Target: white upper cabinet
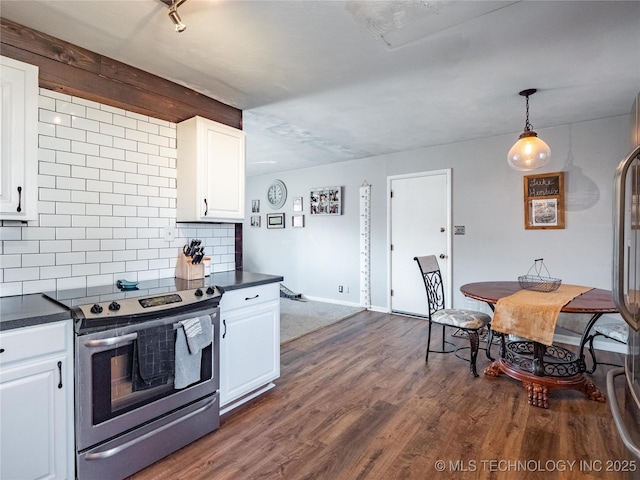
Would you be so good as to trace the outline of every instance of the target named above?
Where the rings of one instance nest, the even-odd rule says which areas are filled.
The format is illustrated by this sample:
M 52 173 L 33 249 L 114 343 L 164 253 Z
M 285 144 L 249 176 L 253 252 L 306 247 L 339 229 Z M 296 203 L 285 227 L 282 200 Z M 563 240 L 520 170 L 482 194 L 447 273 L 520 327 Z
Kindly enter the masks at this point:
M 38 67 L 9 58 L 0 56 L 0 128 L 1 132 L 0 147 L 0 219 L 27 221 L 37 219 L 37 187 L 38 79 Z
M 177 222 L 241 222 L 244 218 L 245 176 L 245 132 L 201 117 L 197 116 L 177 124 Z

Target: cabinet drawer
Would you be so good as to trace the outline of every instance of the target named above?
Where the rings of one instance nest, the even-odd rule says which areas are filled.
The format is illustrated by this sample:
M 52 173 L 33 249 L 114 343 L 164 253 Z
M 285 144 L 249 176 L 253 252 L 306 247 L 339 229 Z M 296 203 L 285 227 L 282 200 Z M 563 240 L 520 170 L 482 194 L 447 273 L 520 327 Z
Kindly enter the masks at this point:
M 0 354 L 0 365 L 5 365 L 9 363 L 66 350 L 67 346 L 72 340 L 71 325 L 71 321 L 65 321 L 30 327 L 19 328 L 3 332 L 0 332 L 0 347 L 3 351 Z
M 222 297 L 220 304 L 221 310 L 226 311 L 232 310 L 238 308 L 247 307 L 261 303 L 274 300 L 279 299 L 279 283 L 275 282 L 269 284 L 232 290 L 225 292 Z

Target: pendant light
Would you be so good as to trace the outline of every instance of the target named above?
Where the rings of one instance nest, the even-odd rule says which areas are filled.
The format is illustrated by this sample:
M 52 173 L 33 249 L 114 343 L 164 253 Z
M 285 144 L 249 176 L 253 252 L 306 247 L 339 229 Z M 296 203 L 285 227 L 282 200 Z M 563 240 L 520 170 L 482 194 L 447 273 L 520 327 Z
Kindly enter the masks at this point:
M 524 131 L 519 137 L 519 139 L 509 151 L 507 159 L 509 166 L 516 170 L 523 171 L 530 171 L 541 167 L 545 165 L 549 162 L 551 153 L 548 145 L 543 141 L 537 137 L 537 133 L 532 130 L 532 126 L 529 122 L 529 96 L 535 93 L 537 89 L 527 89 L 518 93 L 526 98 L 526 121 Z

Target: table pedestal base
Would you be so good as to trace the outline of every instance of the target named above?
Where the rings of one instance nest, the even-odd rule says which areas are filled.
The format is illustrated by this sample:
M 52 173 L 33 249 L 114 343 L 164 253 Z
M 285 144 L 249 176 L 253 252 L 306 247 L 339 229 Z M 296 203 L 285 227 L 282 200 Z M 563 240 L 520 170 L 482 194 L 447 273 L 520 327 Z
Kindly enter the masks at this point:
M 548 408 L 548 396 L 549 390 L 568 389 L 578 390 L 586 395 L 588 399 L 601 402 L 605 402 L 605 398 L 594 384 L 581 373 L 569 376 L 561 377 L 556 377 L 538 376 L 522 370 L 510 364 L 503 358 L 499 358 L 484 370 L 485 375 L 497 377 L 501 372 L 512 378 L 521 381 L 528 394 L 528 403 L 534 406 L 544 408 Z

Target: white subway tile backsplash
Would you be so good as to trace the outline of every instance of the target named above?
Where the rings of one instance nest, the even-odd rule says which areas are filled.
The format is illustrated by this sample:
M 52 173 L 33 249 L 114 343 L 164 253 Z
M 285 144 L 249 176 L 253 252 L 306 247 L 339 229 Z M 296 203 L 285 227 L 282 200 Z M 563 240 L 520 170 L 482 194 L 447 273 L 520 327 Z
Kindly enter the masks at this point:
M 97 263 L 89 263 L 85 264 L 79 264 L 71 265 L 71 276 L 81 276 L 96 275 L 100 274 L 100 265 Z
M 39 148 L 61 151 L 71 151 L 71 140 L 62 138 L 51 137 L 47 136 L 39 136 Z
M 111 123 L 100 123 L 100 133 L 114 137 L 118 137 L 123 138 L 125 137 L 125 130 L 122 126 L 114 125 Z M 114 142 L 117 140 L 114 138 Z M 112 122 L 112 116 L 111 119 Z
M 43 188 L 39 188 L 39 200 L 45 201 L 64 202 L 69 202 L 71 198 L 71 192 L 68 190 L 64 190 Z
M 86 140 L 86 131 L 72 128 L 62 125 L 56 125 L 56 137 L 59 139 L 65 139 L 83 142 Z
M 58 278 L 56 281 L 56 287 L 58 290 L 62 290 L 78 288 L 85 288 L 87 285 L 86 281 L 86 277 L 69 277 L 67 278 Z
M 97 192 L 75 191 L 71 191 L 71 201 L 74 202 L 90 204 L 93 203 L 100 203 L 100 194 Z
M 56 253 L 56 265 L 84 264 L 87 256 L 85 252 L 71 252 L 69 253 Z
M 113 137 L 106 135 L 94 132 L 87 132 L 87 137 L 86 142 L 91 143 L 98 145 L 110 147 L 113 145 Z
M 71 148 L 72 152 L 86 155 L 95 156 L 99 155 L 100 149 L 99 145 L 92 144 L 84 142 L 72 141 Z
M 125 226 L 125 217 L 106 216 L 102 216 L 100 219 L 100 227 L 113 228 L 121 228 Z
M 22 227 L 21 236 L 22 234 L 22 240 L 45 240 L 55 238 L 55 228 L 33 227 Z
M 100 227 L 100 217 L 95 215 L 74 215 L 72 218 L 72 227 Z
M 86 187 L 87 191 L 104 192 L 113 193 L 113 183 L 108 181 L 92 180 L 86 180 Z
M 40 226 L 47 227 L 71 227 L 71 215 L 59 215 L 43 214 L 39 214 L 39 222 Z
M 159 132 L 159 125 L 146 121 L 138 120 L 137 130 L 148 133 L 157 135 Z
M 69 177 L 71 173 L 71 166 L 69 165 L 59 164 L 42 161 L 39 161 L 39 174 L 45 175 L 60 176 Z
M 71 190 L 77 190 L 81 191 L 86 189 L 86 181 L 83 179 L 68 177 L 56 177 L 55 188 Z
M 126 112 L 123 111 L 122 114 L 113 114 L 113 124 L 116 125 L 131 129 L 135 129 L 137 125 L 137 121 L 135 119 L 126 117 L 125 114 Z
M 100 170 L 96 168 L 90 168 L 81 166 L 71 165 L 71 175 L 75 178 L 80 178 L 98 180 L 99 178 L 99 174 Z
M 59 289 L 111 284 L 122 278 L 134 281 L 174 276 L 177 256 L 183 244 L 194 238 L 202 238 L 207 255 L 213 258 L 215 272 L 235 269 L 235 230 L 233 226 L 213 224 L 176 224 L 176 124 L 45 89 L 40 89 L 38 135 L 38 198 L 39 220 L 26 226 L 19 222 L 0 222 L 0 296 L 15 295 Z M 177 237 L 171 242 L 164 241 L 163 226 L 177 226 Z
M 39 279 L 39 267 L 22 267 L 18 268 L 5 269 L 4 273 L 4 282 L 20 282 Z
M 39 109 L 39 121 L 45 123 L 54 125 L 72 126 L 72 120 L 71 116 L 46 109 Z M 55 129 L 54 131 L 54 137 L 55 135 Z
M 18 268 L 22 266 L 22 255 L 18 254 L 12 255 L 0 255 L 0 269 L 5 269 Z
M 134 150 L 138 147 L 136 141 L 127 139 L 114 137 L 114 148 L 122 149 L 125 153 L 125 158 L 126 156 L 126 151 Z
M 78 116 L 72 118 L 71 125 L 75 129 L 87 131 L 92 132 L 100 132 L 100 122 L 82 117 L 76 117 Z
M 23 289 L 22 294 L 33 294 L 42 292 L 46 292 L 55 290 L 56 283 L 55 279 L 48 279 L 50 280 L 45 280 L 27 281 L 23 282 Z
M 110 158 L 116 160 L 125 160 L 125 150 L 109 146 L 100 146 L 100 157 Z
M 55 109 L 55 105 L 56 100 L 54 98 L 48 97 L 42 94 L 40 94 L 38 100 L 38 106 L 40 110 L 49 110 L 54 111 Z
M 77 251 L 92 252 L 100 250 L 100 240 L 94 239 L 88 240 L 84 239 L 82 240 L 72 240 L 71 251 Z M 90 258 L 87 256 L 88 260 Z
M 100 203 L 104 204 L 119 205 L 125 205 L 125 195 L 121 194 L 105 193 L 100 193 Z
M 142 153 L 145 153 L 151 155 L 159 155 L 159 146 L 146 143 L 139 142 L 138 145 L 138 151 Z
M 137 172 L 137 164 L 129 161 L 113 160 L 113 168 L 114 170 L 126 172 L 133 173 Z
M 56 203 L 56 214 L 84 215 L 86 211 L 86 205 L 84 204 L 58 202 L 57 202 Z
M 68 252 L 72 251 L 71 247 L 73 243 L 68 239 L 66 240 L 44 240 L 39 242 L 39 249 L 40 253 L 49 253 Z
M 101 109 L 93 108 L 87 108 L 86 115 L 87 118 L 110 124 L 113 123 L 113 114 L 107 111 Z
M 72 268 L 71 270 L 71 265 L 62 265 L 58 266 L 44 266 L 40 268 L 40 279 L 55 279 L 60 278 L 67 277 L 71 276 Z
M 71 152 L 56 152 L 56 163 L 62 164 L 66 164 L 84 166 L 86 165 L 86 157 L 84 154 Z
M 70 228 L 56 228 L 56 239 L 61 240 L 85 239 L 85 228 L 72 227 Z

